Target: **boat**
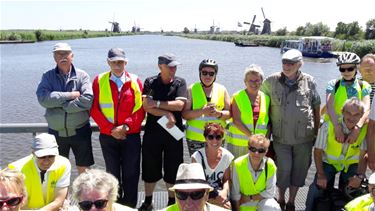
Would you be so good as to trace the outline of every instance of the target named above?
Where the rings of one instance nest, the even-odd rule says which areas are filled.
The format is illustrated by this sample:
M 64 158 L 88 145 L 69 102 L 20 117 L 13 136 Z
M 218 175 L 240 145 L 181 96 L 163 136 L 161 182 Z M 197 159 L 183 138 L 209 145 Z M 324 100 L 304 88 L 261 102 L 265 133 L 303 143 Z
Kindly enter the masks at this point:
M 253 42 L 245 41 L 236 41 L 234 42 L 235 46 L 242 47 L 255 47 L 259 46 L 259 45 Z
M 285 40 L 281 45 L 281 53 L 283 53 L 291 49 L 296 49 L 302 52 L 302 55 L 306 57 L 319 58 L 333 58 L 337 56 L 337 54 L 336 54 L 331 51 L 332 49 L 332 42 L 334 39 L 329 37 L 319 36 L 312 36 L 308 37 L 302 37 L 301 39 L 297 40 Z

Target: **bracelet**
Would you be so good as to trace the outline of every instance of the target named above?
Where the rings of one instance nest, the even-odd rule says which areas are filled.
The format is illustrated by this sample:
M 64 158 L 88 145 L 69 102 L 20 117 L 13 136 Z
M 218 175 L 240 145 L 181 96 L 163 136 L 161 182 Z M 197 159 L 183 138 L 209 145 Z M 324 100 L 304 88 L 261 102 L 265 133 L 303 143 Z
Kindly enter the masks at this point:
M 361 127 L 357 124 L 354 126 L 359 128 L 357 129 L 361 129 Z

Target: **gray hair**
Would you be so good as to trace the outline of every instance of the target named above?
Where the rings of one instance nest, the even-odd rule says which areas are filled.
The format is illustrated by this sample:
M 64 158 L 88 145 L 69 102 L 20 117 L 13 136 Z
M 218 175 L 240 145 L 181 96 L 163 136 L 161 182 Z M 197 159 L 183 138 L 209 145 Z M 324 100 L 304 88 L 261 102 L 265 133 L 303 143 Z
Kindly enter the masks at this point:
M 244 80 L 246 80 L 246 77 L 250 74 L 258 74 L 261 78 L 262 82 L 264 79 L 264 73 L 260 66 L 259 66 L 255 64 L 251 64 L 250 66 L 246 67 L 246 68 L 244 72 Z
M 3 183 L 6 187 L 15 191 L 20 194 L 22 194 L 24 198 L 27 198 L 27 193 L 24 182 L 25 176 L 20 172 L 14 169 L 4 168 L 6 169 L 0 170 L 0 183 Z
M 96 169 L 91 169 L 81 174 L 74 180 L 72 188 L 72 194 L 74 199 L 79 200 L 81 194 L 85 192 L 86 191 L 96 190 L 100 192 L 104 192 L 108 193 L 108 200 L 112 202 L 115 202 L 117 198 L 118 192 L 118 181 L 113 175 L 106 172 L 102 170 Z
M 363 115 L 365 108 L 364 103 L 361 101 L 356 97 L 351 97 L 350 99 L 346 100 L 344 105 L 342 109 L 342 113 L 343 112 L 348 108 L 346 107 L 352 106 L 356 107 Z

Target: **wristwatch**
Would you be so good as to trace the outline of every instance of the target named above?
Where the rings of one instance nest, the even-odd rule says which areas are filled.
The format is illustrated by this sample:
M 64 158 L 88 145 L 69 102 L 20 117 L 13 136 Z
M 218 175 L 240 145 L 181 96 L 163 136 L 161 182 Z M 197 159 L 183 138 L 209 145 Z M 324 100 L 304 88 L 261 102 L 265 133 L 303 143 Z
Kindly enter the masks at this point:
M 354 176 L 362 180 L 365 178 L 365 175 L 357 173 L 354 175 Z
M 124 128 L 127 133 L 130 129 L 128 125 L 124 124 L 123 126 L 123 130 Z
M 160 107 L 160 103 L 162 103 L 158 100 L 156 104 L 156 107 L 159 108 Z

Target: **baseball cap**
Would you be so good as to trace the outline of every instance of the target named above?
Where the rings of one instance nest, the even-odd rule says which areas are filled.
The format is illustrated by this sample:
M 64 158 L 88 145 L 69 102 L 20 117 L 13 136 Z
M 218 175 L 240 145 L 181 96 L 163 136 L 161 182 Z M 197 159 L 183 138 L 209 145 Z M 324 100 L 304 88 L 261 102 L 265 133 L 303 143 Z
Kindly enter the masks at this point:
M 72 51 L 72 50 L 71 46 L 67 43 L 56 43 L 53 48 L 53 52 L 58 51 Z
M 174 67 L 181 64 L 181 63 L 176 60 L 176 56 L 175 55 L 170 53 L 167 53 L 158 57 L 158 64 L 165 64 L 169 66 L 170 67 Z
M 293 62 L 298 62 L 302 60 L 302 54 L 299 50 L 293 49 L 291 49 L 289 50 L 282 55 L 282 60 L 287 60 Z
M 127 61 L 127 58 L 126 58 L 124 50 L 120 48 L 111 48 L 108 52 L 108 60 L 111 61 Z
M 58 155 L 58 146 L 56 142 L 55 136 L 50 134 L 44 133 L 38 135 L 33 139 L 32 146 L 33 151 L 34 149 L 34 153 L 37 157 L 41 157 L 49 155 Z

